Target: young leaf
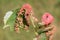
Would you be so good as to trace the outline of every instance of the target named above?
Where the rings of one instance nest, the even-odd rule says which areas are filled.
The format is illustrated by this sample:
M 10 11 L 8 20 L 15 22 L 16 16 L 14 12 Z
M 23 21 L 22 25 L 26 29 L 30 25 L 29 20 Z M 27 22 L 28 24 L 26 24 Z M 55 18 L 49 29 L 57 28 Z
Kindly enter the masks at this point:
M 17 10 L 7 12 L 5 16 L 4 17 L 4 27 L 2 28 L 8 27 L 9 26 L 11 31 L 14 30 L 14 26 L 17 14 L 17 13 L 19 9 L 15 9 Z M 7 25 L 8 25 L 8 26 L 7 27 Z

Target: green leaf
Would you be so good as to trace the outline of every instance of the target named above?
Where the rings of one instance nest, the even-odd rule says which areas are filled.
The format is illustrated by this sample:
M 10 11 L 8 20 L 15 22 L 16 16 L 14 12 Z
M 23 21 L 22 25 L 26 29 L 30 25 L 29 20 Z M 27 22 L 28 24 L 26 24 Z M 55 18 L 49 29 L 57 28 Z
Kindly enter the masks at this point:
M 11 31 L 14 30 L 14 24 L 15 24 L 16 16 L 17 16 L 17 13 L 19 9 L 16 9 L 17 10 L 9 11 L 9 12 L 7 12 L 7 14 L 5 15 L 4 18 L 5 21 L 4 21 L 4 27 L 7 27 L 7 24 L 9 26 Z M 8 13 L 9 15 L 7 15 Z M 6 18 L 8 19 L 6 20 Z M 7 17 L 6 16 L 7 15 Z M 11 15 L 10 14 L 11 14 Z M 5 18 L 6 17 L 6 18 Z
M 40 36 L 40 40 L 47 40 L 47 37 L 45 33 L 42 33 Z

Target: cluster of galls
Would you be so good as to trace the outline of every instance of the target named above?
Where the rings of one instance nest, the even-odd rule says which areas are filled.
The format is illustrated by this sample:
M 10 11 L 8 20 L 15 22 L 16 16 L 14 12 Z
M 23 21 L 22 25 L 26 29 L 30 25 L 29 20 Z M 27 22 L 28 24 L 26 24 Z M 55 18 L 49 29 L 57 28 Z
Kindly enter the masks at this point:
M 24 4 L 20 10 L 17 14 L 16 21 L 15 20 L 15 24 L 14 28 L 15 26 L 15 31 L 18 32 L 19 32 L 19 27 L 23 28 L 27 31 L 28 30 L 30 25 L 30 21 L 28 20 L 30 20 L 30 16 L 32 16 L 32 20 L 37 23 L 37 25 L 34 29 L 34 30 L 37 34 L 36 35 L 36 40 L 38 40 L 38 39 L 40 35 L 40 34 L 45 32 L 48 37 L 49 35 L 49 39 L 47 40 L 52 40 L 53 35 L 56 29 L 56 27 L 54 26 L 49 27 L 53 21 L 54 20 L 53 16 L 49 13 L 48 12 L 44 13 L 44 16 L 43 14 L 41 21 L 43 22 L 39 22 L 37 18 L 33 16 L 32 12 L 33 14 L 32 7 L 28 4 Z M 32 26 L 34 24 L 33 22 Z M 41 29 L 42 29 L 42 30 L 41 31 Z

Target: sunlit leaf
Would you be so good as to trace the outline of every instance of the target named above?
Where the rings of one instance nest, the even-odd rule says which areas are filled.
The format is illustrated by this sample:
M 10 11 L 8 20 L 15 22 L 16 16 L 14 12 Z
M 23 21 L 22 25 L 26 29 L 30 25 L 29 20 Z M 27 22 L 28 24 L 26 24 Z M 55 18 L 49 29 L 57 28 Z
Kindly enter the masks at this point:
M 7 25 L 9 26 L 11 31 L 14 30 L 14 25 L 16 18 L 18 10 L 17 8 L 16 10 L 7 12 L 5 16 L 4 17 L 4 28 L 8 26 Z

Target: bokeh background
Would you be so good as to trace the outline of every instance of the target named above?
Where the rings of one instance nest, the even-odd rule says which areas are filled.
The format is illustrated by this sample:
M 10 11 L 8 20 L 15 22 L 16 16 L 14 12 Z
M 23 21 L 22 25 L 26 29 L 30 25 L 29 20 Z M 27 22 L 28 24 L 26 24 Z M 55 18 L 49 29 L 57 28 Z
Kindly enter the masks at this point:
M 19 34 L 15 33 L 16 32 L 11 32 L 8 30 L 3 30 L 3 18 L 6 12 L 12 10 L 14 10 L 18 8 L 21 8 L 23 4 L 28 3 L 31 5 L 34 11 L 36 17 L 40 20 L 42 15 L 43 15 L 44 12 L 49 12 L 54 16 L 55 20 L 54 21 L 54 25 L 56 25 L 57 29 L 57 30 L 54 36 L 53 40 L 60 40 L 60 0 L 0 0 L 0 40 L 32 40 L 34 36 L 34 34 L 31 30 L 29 33 L 27 33 L 23 31 Z

